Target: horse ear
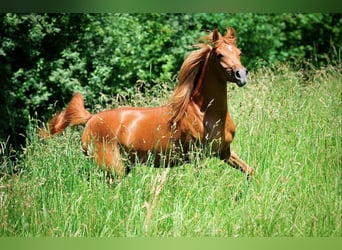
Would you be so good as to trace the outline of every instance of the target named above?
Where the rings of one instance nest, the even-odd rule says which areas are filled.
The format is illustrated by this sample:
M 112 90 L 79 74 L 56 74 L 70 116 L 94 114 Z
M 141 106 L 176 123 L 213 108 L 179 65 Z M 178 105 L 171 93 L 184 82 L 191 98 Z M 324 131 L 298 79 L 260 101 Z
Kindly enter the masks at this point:
M 234 28 L 230 27 L 228 29 L 227 27 L 227 32 L 225 36 L 225 38 L 226 38 L 233 41 L 235 44 L 236 42 L 236 32 Z
M 221 39 L 222 36 L 218 30 L 219 29 L 215 29 L 213 32 L 212 37 L 212 41 L 215 42 L 220 39 Z

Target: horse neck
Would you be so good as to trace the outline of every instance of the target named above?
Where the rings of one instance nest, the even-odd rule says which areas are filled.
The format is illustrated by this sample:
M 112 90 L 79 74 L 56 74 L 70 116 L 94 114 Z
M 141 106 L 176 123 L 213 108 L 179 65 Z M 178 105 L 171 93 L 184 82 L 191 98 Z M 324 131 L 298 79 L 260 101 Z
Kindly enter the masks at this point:
M 208 55 L 208 57 L 202 71 L 201 75 L 193 92 L 191 98 L 192 102 L 198 107 L 200 111 L 208 115 L 212 114 L 219 119 L 224 119 L 228 111 L 227 106 L 227 87 L 226 80 L 222 78 L 222 73 L 218 70 L 222 70 L 220 65 L 215 61 L 213 59 L 211 55 Z

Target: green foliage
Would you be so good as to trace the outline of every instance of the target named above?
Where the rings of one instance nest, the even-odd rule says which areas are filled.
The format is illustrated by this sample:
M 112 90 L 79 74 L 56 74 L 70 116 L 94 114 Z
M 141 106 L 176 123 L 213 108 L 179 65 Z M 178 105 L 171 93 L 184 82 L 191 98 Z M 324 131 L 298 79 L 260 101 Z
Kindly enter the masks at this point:
M 44 117 L 49 109 L 49 104 L 55 102 L 54 95 L 67 94 L 65 89 L 54 83 L 49 80 L 49 76 L 56 63 L 63 59 L 63 51 L 76 41 L 77 35 L 81 31 L 83 15 L 71 16 L 63 14 L 30 14 L 26 15 L 10 14 L 2 14 L 0 17 L 0 57 L 2 62 L 0 65 L 0 73 L 2 77 L 1 89 L 0 93 L 2 101 L 0 108 L 1 122 L 0 138 L 5 140 L 8 135 L 12 136 L 11 140 L 16 144 L 20 143 L 24 140 L 24 136 L 18 136 L 19 133 L 25 134 L 26 128 L 28 124 L 29 117 L 38 114 Z M 58 69 L 63 71 L 62 66 Z
M 235 27 L 238 34 L 238 45 L 243 51 L 242 62 L 251 70 L 285 61 L 301 62 L 307 61 L 316 66 L 340 63 L 340 54 L 342 22 L 340 14 L 254 14 L 250 13 L 236 14 L 217 13 L 209 14 L 202 13 L 194 14 L 171 14 L 153 13 L 149 14 L 0 14 L 0 73 L 2 78 L 0 94 L 2 101 L 0 108 L 1 122 L 0 139 L 5 141 L 9 135 L 15 144 L 24 143 L 24 137 L 18 134 L 26 134 L 29 117 L 37 117 L 46 121 L 56 110 L 62 109 L 76 90 L 83 93 L 89 106 L 94 107 L 103 96 L 132 96 L 138 80 L 144 82 L 148 85 L 141 84 L 141 89 L 160 81 L 173 86 L 179 69 L 187 53 L 192 49 L 191 45 L 197 43 L 198 39 L 208 31 L 218 27 L 222 33 L 229 25 Z M 108 105 L 103 97 L 103 106 Z

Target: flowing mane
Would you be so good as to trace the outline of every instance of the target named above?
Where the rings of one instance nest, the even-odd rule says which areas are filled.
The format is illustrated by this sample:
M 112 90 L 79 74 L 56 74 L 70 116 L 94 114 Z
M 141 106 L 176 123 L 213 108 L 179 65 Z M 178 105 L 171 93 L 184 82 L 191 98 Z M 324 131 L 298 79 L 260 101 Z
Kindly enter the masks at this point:
M 203 68 L 207 60 L 209 53 L 213 47 L 207 44 L 200 44 L 195 46 L 201 48 L 191 52 L 185 60 L 182 65 L 179 74 L 179 78 L 178 83 L 171 98 L 172 116 L 171 121 L 172 123 L 177 122 L 182 118 L 190 101 L 191 94 L 194 89 L 197 82 L 199 78 Z
M 194 46 L 199 48 L 198 50 L 192 51 L 182 64 L 179 74 L 179 79 L 177 85 L 171 98 L 172 115 L 171 119 L 171 123 L 177 123 L 183 116 L 190 101 L 191 94 L 195 87 L 199 79 L 204 67 L 206 67 L 206 63 L 209 55 L 213 48 L 211 44 L 213 45 L 215 49 L 223 43 L 231 44 L 235 45 L 236 43 L 235 31 L 234 34 L 232 33 L 228 36 L 213 38 L 213 32 L 201 39 L 204 42 Z

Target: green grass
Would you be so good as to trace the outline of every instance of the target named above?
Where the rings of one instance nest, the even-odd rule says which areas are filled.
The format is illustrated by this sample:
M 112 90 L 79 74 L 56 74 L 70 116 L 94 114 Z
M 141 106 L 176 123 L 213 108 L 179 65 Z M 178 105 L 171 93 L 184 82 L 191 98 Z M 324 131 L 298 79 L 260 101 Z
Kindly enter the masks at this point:
M 272 69 L 266 69 L 253 73 L 249 83 L 245 88 L 229 87 L 229 109 L 237 126 L 237 133 L 232 146 L 256 171 L 254 178 L 248 182 L 242 173 L 224 164 L 217 159 L 208 157 L 208 152 L 197 152 L 201 157 L 195 157 L 191 163 L 170 169 L 152 168 L 150 164 L 135 167 L 129 175 L 111 186 L 107 183 L 105 173 L 97 168 L 93 162 L 82 154 L 80 141 L 82 128 L 70 128 L 61 136 L 43 141 L 33 134 L 29 137 L 24 153 L 16 168 L 21 170 L 15 174 L 3 174 L 0 180 L 0 236 L 219 236 L 341 236 L 341 194 L 341 142 L 342 102 L 341 68 L 331 67 L 313 71 L 309 76 L 285 66 Z M 140 92 L 130 105 L 151 105 L 153 97 L 158 94 L 163 97 L 152 103 L 165 103 L 165 96 L 171 94 L 165 86 L 160 85 L 142 101 Z

